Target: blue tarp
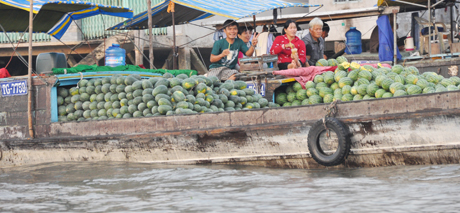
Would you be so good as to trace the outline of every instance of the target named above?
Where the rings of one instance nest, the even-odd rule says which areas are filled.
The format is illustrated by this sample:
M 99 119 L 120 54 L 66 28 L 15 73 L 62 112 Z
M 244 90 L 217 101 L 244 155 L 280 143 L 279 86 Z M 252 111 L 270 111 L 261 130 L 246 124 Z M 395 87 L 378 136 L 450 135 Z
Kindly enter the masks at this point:
M 122 7 L 105 5 L 81 1 L 66 1 L 44 0 L 35 0 L 33 3 L 33 13 L 36 14 L 34 18 L 34 32 L 47 32 L 59 40 L 68 28 L 72 21 L 100 14 L 128 18 L 134 17 L 131 9 Z M 28 26 L 28 14 L 30 10 L 30 4 L 29 0 L 0 0 L 0 8 L 2 12 L 0 15 L 0 22 L 7 32 L 22 32 L 26 30 Z
M 315 5 L 304 3 L 292 3 L 279 0 L 240 0 L 236 1 L 222 0 L 165 0 L 152 7 L 153 21 L 153 27 L 165 27 L 173 25 L 171 15 L 167 12 L 168 6 L 172 1 L 175 5 L 175 24 L 181 24 L 209 17 L 216 15 L 225 17 L 236 20 L 261 13 L 266 11 L 280 8 L 297 7 L 318 7 L 322 5 Z M 135 29 L 148 28 L 147 22 L 148 18 L 147 10 L 135 16 L 131 19 L 113 26 L 109 30 Z
M 379 31 L 379 60 L 382 61 L 393 61 L 394 57 L 394 38 L 393 33 L 388 16 L 387 15 L 383 15 L 378 18 L 377 23 Z M 402 57 L 399 51 L 398 47 L 396 48 L 397 52 L 397 58 L 399 61 Z

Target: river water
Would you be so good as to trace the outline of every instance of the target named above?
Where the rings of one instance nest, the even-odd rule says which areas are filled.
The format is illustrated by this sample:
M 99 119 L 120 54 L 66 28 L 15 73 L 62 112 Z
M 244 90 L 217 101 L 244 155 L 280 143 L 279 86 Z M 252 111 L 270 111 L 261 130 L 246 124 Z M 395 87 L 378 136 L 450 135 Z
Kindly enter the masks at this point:
M 460 212 L 460 165 L 404 166 L 373 168 L 305 170 L 297 169 L 278 169 L 254 167 L 217 165 L 189 166 L 141 164 L 135 163 L 56 163 L 0 169 L 0 212 L 308 212 Z

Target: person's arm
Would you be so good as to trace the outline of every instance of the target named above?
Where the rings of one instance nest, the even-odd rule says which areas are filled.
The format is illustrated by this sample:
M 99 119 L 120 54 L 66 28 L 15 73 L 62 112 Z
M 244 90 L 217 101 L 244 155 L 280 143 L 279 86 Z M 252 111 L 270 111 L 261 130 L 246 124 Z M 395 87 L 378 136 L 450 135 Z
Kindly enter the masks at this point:
M 253 55 L 256 45 L 257 47 L 258 42 L 258 38 L 260 34 L 257 34 L 257 36 L 255 31 L 254 35 L 256 35 L 253 38 L 251 47 L 248 50 L 247 46 L 243 45 L 241 48 L 241 51 L 246 53 L 244 54 L 249 57 L 251 57 Z
M 298 50 L 299 59 L 303 65 L 304 64 L 306 63 L 306 47 L 303 41 L 300 40 L 297 46 Z
M 226 50 L 223 50 L 221 54 L 215 55 L 211 53 L 210 60 L 211 63 L 214 63 L 220 61 L 222 58 L 227 56 L 230 52 L 228 49 L 224 49 Z
M 270 50 L 270 54 L 275 55 L 277 55 L 285 50 L 285 45 L 281 43 L 282 41 L 282 36 L 277 36 L 279 37 L 276 37 L 274 41 Z
M 220 40 L 215 42 L 212 49 L 210 58 L 210 62 L 213 63 L 220 61 L 222 58 L 227 56 L 230 52 L 228 49 L 226 49 L 221 52 L 219 46 L 219 45 Z
M 311 54 L 313 50 L 312 49 L 311 45 L 308 45 L 307 43 L 306 48 L 306 63 L 308 63 L 310 65 L 315 65 L 310 61 L 311 57 Z

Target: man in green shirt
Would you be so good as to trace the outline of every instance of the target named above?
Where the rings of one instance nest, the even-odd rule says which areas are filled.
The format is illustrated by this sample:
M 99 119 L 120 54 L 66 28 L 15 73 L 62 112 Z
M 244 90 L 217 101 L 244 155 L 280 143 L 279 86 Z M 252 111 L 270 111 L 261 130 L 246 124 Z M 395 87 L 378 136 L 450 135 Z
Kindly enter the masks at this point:
M 227 38 L 216 41 L 213 46 L 210 59 L 211 64 L 210 69 L 207 76 L 217 76 L 221 80 L 234 80 L 235 76 L 234 75 L 239 72 L 235 68 L 238 58 L 238 51 L 244 52 L 246 56 L 252 56 L 254 49 L 257 44 L 257 39 L 258 35 L 254 36 L 251 47 L 248 48 L 246 44 L 242 40 L 237 37 L 238 33 L 238 24 L 233 20 L 228 19 L 224 23 L 224 32 Z

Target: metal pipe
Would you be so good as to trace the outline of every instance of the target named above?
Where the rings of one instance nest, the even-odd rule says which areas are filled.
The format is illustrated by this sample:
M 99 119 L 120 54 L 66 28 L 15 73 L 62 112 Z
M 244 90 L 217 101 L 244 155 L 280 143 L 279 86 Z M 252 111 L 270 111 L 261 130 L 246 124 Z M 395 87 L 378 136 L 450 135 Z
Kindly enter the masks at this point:
M 431 8 L 433 8 L 439 4 L 445 1 L 443 0 L 441 0 L 435 3 L 436 4 L 431 5 Z
M 175 70 L 177 69 L 177 65 L 176 48 L 176 40 L 175 23 L 175 13 L 174 11 L 170 12 L 172 13 L 172 17 L 173 33 L 173 69 Z
M 431 14 L 431 8 L 430 3 L 431 5 L 431 0 L 428 0 L 428 5 L 429 19 L 429 23 L 430 23 L 428 31 L 429 31 L 428 46 L 428 56 L 431 57 L 431 27 L 432 23 Z
M 31 138 L 34 138 L 33 124 L 32 111 L 32 91 L 33 93 L 32 86 L 32 52 L 33 26 L 33 0 L 30 0 L 29 22 L 29 33 L 28 62 L 28 124 L 29 134 Z
M 422 7 L 425 8 L 427 8 L 427 6 L 423 5 L 410 2 L 399 0 L 394 0 L 392 1 L 406 4 Z
M 150 69 L 154 69 L 154 64 L 153 45 L 153 39 L 152 22 L 152 15 L 151 4 L 151 0 L 147 0 L 148 10 L 148 23 L 149 41 L 149 61 Z M 141 47 L 142 52 L 144 48 L 145 47 Z
M 396 65 L 397 63 L 397 41 L 396 28 L 397 30 L 396 26 L 397 22 L 396 24 L 396 13 L 397 12 L 393 11 L 393 32 L 394 40 L 393 38 L 394 48 L 394 56 L 393 61 L 394 59 L 394 64 L 392 65 Z

